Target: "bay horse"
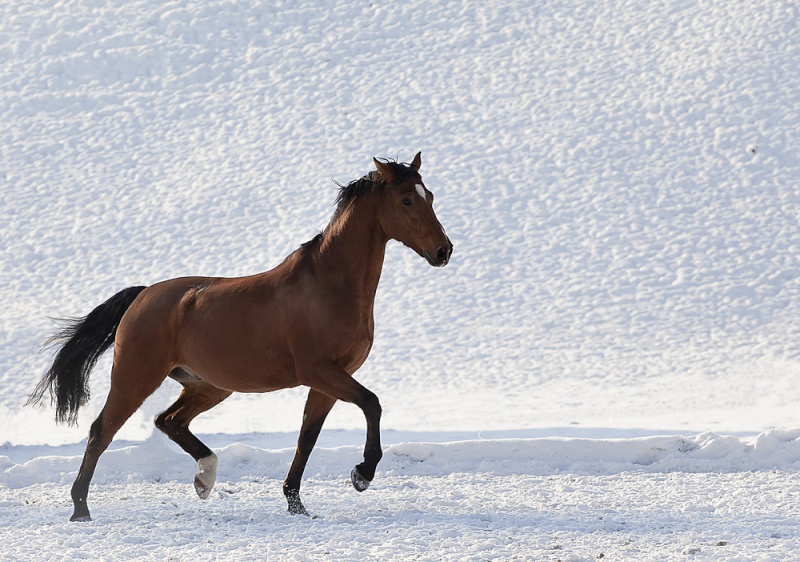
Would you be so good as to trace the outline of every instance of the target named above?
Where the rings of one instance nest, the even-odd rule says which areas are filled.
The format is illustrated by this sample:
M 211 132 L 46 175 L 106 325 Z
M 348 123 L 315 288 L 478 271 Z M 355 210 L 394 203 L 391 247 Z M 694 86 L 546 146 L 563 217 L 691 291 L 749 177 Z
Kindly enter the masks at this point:
M 84 317 L 72 320 L 50 342 L 63 344 L 28 401 L 38 403 L 48 389 L 55 405 L 57 422 L 77 423 L 78 409 L 89 400 L 88 375 L 100 356 L 114 344 L 110 391 L 101 412 L 91 426 L 83 460 L 71 490 L 74 507 L 72 521 L 91 521 L 87 500 L 89 486 L 98 461 L 122 425 L 169 376 L 183 386 L 179 399 L 155 418 L 155 425 L 198 462 L 194 485 L 199 498 L 207 499 L 216 481 L 217 456 L 188 429 L 191 421 L 235 392 L 258 393 L 304 385 L 309 388 L 295 455 L 282 488 L 291 513 L 309 515 L 299 494 L 303 471 L 328 413 L 338 400 L 357 405 L 365 415 L 367 430 L 363 461 L 352 469 L 351 482 L 358 492 L 368 489 L 382 455 L 379 424 L 382 410 L 377 396 L 352 377 L 367 358 L 373 342 L 374 326 L 373 307 L 388 240 L 395 239 L 412 249 L 436 268 L 448 264 L 454 247 L 433 211 L 433 196 L 420 177 L 421 156 L 418 152 L 410 164 L 374 158 L 375 170 L 339 189 L 334 215 L 322 233 L 300 247 L 271 271 L 238 278 L 184 277 L 121 290 Z

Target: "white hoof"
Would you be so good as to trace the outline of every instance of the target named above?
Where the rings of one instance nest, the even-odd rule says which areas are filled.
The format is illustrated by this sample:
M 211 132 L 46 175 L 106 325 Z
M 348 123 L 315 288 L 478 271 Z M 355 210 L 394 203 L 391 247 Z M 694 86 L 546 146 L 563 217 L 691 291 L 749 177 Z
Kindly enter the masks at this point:
M 204 500 L 208 498 L 215 484 L 216 479 L 217 457 L 213 452 L 210 456 L 199 459 L 198 462 L 199 472 L 195 475 L 194 484 L 196 491 L 199 497 Z

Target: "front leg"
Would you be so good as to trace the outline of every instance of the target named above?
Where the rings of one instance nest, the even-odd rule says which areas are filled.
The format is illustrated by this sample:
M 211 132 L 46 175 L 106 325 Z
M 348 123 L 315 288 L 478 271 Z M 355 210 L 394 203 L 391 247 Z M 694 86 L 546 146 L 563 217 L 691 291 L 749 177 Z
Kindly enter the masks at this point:
M 303 419 L 295 455 L 291 466 L 283 485 L 283 491 L 288 503 L 288 511 L 293 514 L 309 515 L 300 498 L 299 491 L 303 473 L 310 455 L 326 418 L 336 401 L 335 399 L 320 393 L 314 389 L 310 389 L 304 411 Z
M 301 383 L 310 387 L 314 390 L 333 398 L 354 404 L 360 408 L 365 415 L 367 427 L 367 432 L 364 453 L 364 461 L 356 466 L 351 474 L 351 480 L 357 491 L 365 491 L 374 478 L 377 466 L 382 456 L 382 451 L 380 433 L 380 421 L 382 410 L 380 403 L 376 395 L 361 385 L 347 372 L 335 365 L 328 365 L 309 370 Z

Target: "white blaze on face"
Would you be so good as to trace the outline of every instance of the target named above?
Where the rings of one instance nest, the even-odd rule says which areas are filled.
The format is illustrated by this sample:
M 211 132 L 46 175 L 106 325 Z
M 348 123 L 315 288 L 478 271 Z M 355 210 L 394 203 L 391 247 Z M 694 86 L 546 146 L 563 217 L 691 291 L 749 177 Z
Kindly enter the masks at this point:
M 427 195 L 425 187 L 421 184 L 415 184 L 415 187 L 418 194 L 426 201 L 427 201 Z M 441 228 L 446 237 L 446 233 L 443 226 Z

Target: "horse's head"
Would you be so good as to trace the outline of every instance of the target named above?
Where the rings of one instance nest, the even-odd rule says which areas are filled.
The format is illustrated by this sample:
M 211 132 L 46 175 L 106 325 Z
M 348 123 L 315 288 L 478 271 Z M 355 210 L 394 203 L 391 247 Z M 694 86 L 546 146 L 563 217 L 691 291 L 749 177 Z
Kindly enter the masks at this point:
M 382 191 L 382 202 L 379 214 L 379 220 L 385 233 L 389 238 L 397 240 L 412 249 L 434 266 L 441 267 L 448 263 L 453 250 L 453 245 L 439 221 L 433 209 L 434 196 L 425 186 L 419 173 L 422 155 L 418 152 L 409 166 L 374 159 L 377 169 L 385 183 L 385 187 Z

